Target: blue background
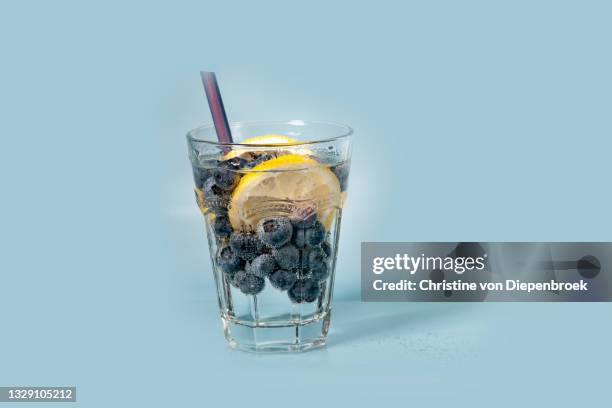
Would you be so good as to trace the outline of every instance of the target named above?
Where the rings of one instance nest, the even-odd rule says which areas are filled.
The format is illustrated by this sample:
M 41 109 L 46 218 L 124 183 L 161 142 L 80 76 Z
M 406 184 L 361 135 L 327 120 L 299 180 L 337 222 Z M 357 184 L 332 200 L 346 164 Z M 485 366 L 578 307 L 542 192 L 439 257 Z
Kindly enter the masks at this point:
M 612 335 L 609 304 L 359 304 L 359 250 L 361 241 L 582 241 L 611 240 L 610 189 L 612 82 L 610 2 L 570 1 L 291 2 L 119 1 L 91 2 L 61 1 L 7 1 L 0 6 L 0 177 L 2 192 L 0 203 L 0 385 L 77 385 L 79 407 L 127 406 L 374 406 L 390 399 L 430 406 L 602 405 L 607 403 Z M 231 120 L 304 119 L 346 122 L 355 128 L 354 162 L 342 231 L 332 332 L 326 349 L 298 355 L 254 355 L 229 350 L 222 337 L 202 222 L 194 202 L 184 133 L 210 119 L 198 74 L 199 69 L 216 70 Z

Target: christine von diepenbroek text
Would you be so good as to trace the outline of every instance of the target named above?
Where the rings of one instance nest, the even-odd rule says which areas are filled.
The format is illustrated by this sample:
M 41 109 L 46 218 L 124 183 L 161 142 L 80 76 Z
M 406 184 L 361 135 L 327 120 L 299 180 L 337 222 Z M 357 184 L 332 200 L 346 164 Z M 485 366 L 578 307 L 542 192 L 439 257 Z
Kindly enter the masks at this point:
M 461 278 L 467 276 L 466 274 L 484 272 L 487 267 L 488 255 L 484 254 L 478 257 L 437 257 L 421 255 L 417 256 L 406 254 L 397 254 L 392 257 L 375 257 L 372 261 L 372 273 L 381 277 L 387 271 L 402 271 L 406 273 L 406 278 L 390 282 L 380 279 L 374 279 L 372 283 L 374 291 L 475 291 L 479 290 L 496 291 L 522 291 L 526 292 L 547 291 L 588 291 L 588 282 L 581 280 L 577 282 L 560 282 L 553 280 L 541 282 L 525 282 L 518 279 L 507 279 L 497 282 L 478 282 L 474 279 L 466 280 Z M 429 274 L 420 273 L 434 270 L 443 271 L 446 278 L 451 271 L 451 279 L 432 280 Z

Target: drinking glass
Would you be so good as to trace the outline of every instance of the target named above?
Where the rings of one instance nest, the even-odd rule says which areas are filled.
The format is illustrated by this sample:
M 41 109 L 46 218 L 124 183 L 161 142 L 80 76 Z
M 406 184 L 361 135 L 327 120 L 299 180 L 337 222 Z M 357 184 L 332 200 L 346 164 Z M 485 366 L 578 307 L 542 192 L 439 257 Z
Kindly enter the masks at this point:
M 204 217 L 224 334 L 231 347 L 249 351 L 301 351 L 324 345 L 328 334 L 342 210 L 345 201 L 350 161 L 352 128 L 342 124 L 293 120 L 269 122 L 239 122 L 230 124 L 233 143 L 218 143 L 213 125 L 202 126 L 187 133 L 188 150 L 194 173 L 196 201 Z

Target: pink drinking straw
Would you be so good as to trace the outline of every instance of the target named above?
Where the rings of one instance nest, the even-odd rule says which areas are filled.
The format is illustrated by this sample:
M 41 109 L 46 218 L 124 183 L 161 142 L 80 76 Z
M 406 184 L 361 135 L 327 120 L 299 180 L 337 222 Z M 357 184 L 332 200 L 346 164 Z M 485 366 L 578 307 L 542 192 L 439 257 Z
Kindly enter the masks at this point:
M 214 72 L 200 71 L 204 88 L 208 101 L 219 143 L 233 143 L 233 141 L 230 129 L 219 89 L 215 74 Z

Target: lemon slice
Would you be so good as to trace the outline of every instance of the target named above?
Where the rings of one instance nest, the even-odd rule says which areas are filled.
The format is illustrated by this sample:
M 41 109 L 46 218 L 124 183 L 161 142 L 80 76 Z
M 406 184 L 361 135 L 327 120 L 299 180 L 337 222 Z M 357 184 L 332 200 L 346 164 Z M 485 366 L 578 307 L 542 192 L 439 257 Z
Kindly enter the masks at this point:
M 298 140 L 284 135 L 276 134 L 266 134 L 245 139 L 240 142 L 240 144 L 258 145 L 275 146 L 292 145 L 290 144 L 299 143 Z M 235 147 L 230 151 L 225 154 L 222 158 L 222 160 L 226 160 L 244 155 L 259 150 L 253 146 L 245 146 L 243 147 Z M 301 149 L 292 149 L 292 152 L 297 154 L 306 155 L 312 154 L 311 150 L 299 148 Z M 265 146 L 261 148 L 265 151 Z M 279 152 L 276 148 L 274 152 Z
M 229 211 L 229 218 L 234 230 L 254 230 L 258 222 L 264 217 L 277 216 L 287 216 L 297 209 L 302 208 L 315 208 L 319 218 L 328 231 L 334 218 L 335 212 L 340 206 L 340 184 L 333 172 L 315 160 L 298 154 L 288 154 L 268 160 L 256 166 L 246 175 L 242 178 L 232 195 Z

